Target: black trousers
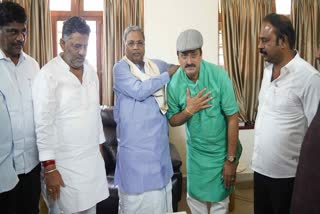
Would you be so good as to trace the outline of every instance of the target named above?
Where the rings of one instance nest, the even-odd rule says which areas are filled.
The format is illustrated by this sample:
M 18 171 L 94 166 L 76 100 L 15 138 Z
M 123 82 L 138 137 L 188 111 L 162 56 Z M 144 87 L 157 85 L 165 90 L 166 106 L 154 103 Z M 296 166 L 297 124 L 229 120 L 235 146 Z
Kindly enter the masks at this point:
M 18 175 L 19 181 L 17 185 L 11 190 L 7 192 L 0 193 L 0 213 L 11 214 L 39 214 L 39 202 L 41 189 L 40 178 L 40 174 L 41 168 L 40 164 L 26 174 L 22 174 Z
M 294 182 L 294 178 L 271 178 L 260 174 L 254 171 L 254 214 L 289 214 L 290 212 L 291 199 L 292 195 Z

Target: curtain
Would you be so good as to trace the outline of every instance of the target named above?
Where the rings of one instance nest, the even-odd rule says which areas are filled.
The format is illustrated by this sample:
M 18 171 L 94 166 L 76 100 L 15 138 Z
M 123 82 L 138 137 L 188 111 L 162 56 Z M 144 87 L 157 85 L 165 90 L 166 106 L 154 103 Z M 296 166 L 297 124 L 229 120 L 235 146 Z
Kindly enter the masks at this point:
M 123 37 L 122 39 L 123 32 L 125 28 L 131 25 L 139 25 L 143 30 L 144 10 L 144 0 L 104 0 L 104 12 L 103 19 L 104 27 L 103 31 L 104 33 L 103 46 L 104 50 L 102 62 L 103 62 L 102 73 L 102 103 L 105 105 L 114 105 L 113 82 L 113 66 L 117 61 L 121 59 L 124 54 Z
M 264 16 L 272 12 L 272 1 L 268 0 L 222 0 L 221 3 L 222 33 L 225 67 L 232 81 L 239 108 L 239 114 L 240 120 L 248 123 L 253 124 L 257 113 L 258 95 L 263 74 L 264 64 L 262 57 L 259 54 L 258 46 L 259 38 L 258 38 L 261 26 L 262 20 Z
M 296 48 L 301 56 L 303 58 L 318 69 L 320 69 L 320 65 L 317 63 L 315 58 L 317 49 L 320 48 L 320 0 L 308 0 L 300 1 L 292 0 L 291 7 L 291 17 L 296 34 Z
M 27 13 L 28 17 L 28 34 L 29 36 L 27 40 L 28 48 L 28 52 L 32 57 L 36 59 L 40 66 L 41 67 L 53 58 L 52 30 L 51 25 L 51 18 L 49 8 L 49 1 L 45 0 L 38 1 L 32 0 L 28 0 L 28 5 L 29 9 Z
M 51 21 L 49 7 L 49 1 L 19 0 L 5 0 L 8 1 L 15 2 L 19 4 L 24 7 L 26 12 L 27 18 L 27 27 L 28 35 L 26 41 L 25 48 L 24 46 L 24 51 L 31 56 L 38 62 L 41 67 L 49 61 L 53 57 L 52 38 Z

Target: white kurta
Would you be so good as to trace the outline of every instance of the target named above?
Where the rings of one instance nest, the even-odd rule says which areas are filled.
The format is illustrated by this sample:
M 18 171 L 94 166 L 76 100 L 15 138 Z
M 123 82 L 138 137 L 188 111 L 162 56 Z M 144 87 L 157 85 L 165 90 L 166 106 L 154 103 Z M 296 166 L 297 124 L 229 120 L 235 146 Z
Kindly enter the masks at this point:
M 95 71 L 86 61 L 84 67 L 83 80 L 82 84 L 70 70 L 68 66 L 59 55 L 45 65 L 35 79 L 33 87 L 33 94 L 37 140 L 40 161 L 55 159 L 56 165 L 66 186 L 61 189 L 59 205 L 65 213 L 73 213 L 88 209 L 109 196 L 104 162 L 99 149 L 99 143 L 103 143 L 105 139 L 103 134 L 99 103 L 99 85 L 97 75 Z

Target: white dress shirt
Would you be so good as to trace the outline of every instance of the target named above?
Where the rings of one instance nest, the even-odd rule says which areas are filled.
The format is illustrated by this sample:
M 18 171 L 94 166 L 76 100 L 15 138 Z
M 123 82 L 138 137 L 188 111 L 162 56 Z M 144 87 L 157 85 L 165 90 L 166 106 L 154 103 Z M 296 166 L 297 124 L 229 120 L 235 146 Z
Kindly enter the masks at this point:
M 271 82 L 273 65 L 270 65 L 265 68 L 259 98 L 259 106 L 255 126 L 254 148 L 252 160 L 252 169 L 257 172 L 266 176 L 274 178 L 286 178 L 295 177 L 302 142 L 307 129 L 317 111 L 320 98 L 320 76 L 319 72 L 304 60 L 298 54 L 286 65 L 281 69 L 279 77 Z
M 0 193 L 9 191 L 15 187 L 19 180 L 14 167 L 13 162 L 13 142 L 12 129 L 11 122 L 5 96 L 3 94 L 0 89 L 0 146 Z
M 104 162 L 99 149 L 99 144 L 105 141 L 100 113 L 99 98 L 99 85 L 97 75 L 93 67 L 85 62 L 84 67 L 82 83 L 79 80 L 70 70 L 69 66 L 58 56 L 45 65 L 35 79 L 33 89 L 33 93 L 37 141 L 39 152 L 39 157 L 41 161 L 53 159 L 56 161 L 56 166 L 60 173 L 66 186 L 61 188 L 59 204 L 60 208 L 66 213 L 73 213 L 88 209 L 109 196 Z
M 2 50 L 0 50 L 0 90 L 5 98 L 11 122 L 12 129 L 8 129 L 11 133 L 4 133 L 14 139 L 13 142 L 9 138 L 1 142 L 12 148 L 10 156 L 11 158 L 11 167 L 6 169 L 1 169 L 0 174 L 7 174 L 7 176 L 12 175 L 11 179 L 1 180 L 3 190 L 8 190 L 12 189 L 12 181 L 17 181 L 17 175 L 29 173 L 33 168 L 39 164 L 38 153 L 34 126 L 32 97 L 31 88 L 34 77 L 39 70 L 39 65 L 33 58 L 22 52 L 20 55 L 18 63 L 15 65 L 10 58 L 6 56 Z M 0 154 L 0 159 L 1 159 L 9 154 Z M 0 123 L 5 123 L 4 118 L 0 118 Z M 12 168 L 14 168 L 16 175 L 13 175 Z

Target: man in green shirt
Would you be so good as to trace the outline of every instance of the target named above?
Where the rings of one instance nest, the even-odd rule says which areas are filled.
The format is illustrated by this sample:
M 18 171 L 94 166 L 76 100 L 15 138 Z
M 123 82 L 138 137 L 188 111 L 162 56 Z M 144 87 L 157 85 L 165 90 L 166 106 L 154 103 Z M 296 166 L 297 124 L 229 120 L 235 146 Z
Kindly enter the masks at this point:
M 208 213 L 207 202 L 210 202 L 210 213 L 221 214 L 228 213 L 229 196 L 232 191 L 235 183 L 237 163 L 240 157 L 242 149 L 238 139 L 238 108 L 231 82 L 226 72 L 221 68 L 202 59 L 202 49 L 203 41 L 201 33 L 196 30 L 190 29 L 181 33 L 177 40 L 177 53 L 180 67 L 171 80 L 167 87 L 168 103 L 169 108 L 167 115 L 172 126 L 178 126 L 186 123 L 187 149 L 187 189 L 188 193 L 187 200 L 189 206 L 192 214 L 198 214 Z

